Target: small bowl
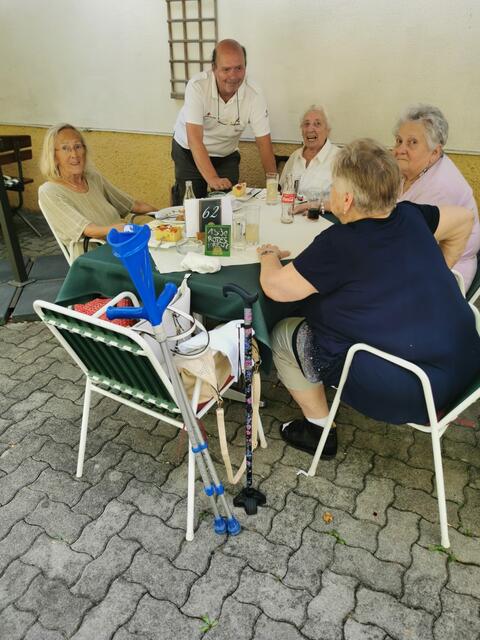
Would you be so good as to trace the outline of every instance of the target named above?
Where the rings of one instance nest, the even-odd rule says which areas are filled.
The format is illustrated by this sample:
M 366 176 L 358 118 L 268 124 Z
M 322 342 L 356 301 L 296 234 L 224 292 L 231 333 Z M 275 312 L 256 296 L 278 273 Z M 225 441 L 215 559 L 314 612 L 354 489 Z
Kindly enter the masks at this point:
M 204 244 L 200 241 L 194 238 L 187 238 L 177 242 L 176 247 L 177 252 L 184 255 L 190 252 L 199 253 L 204 253 Z

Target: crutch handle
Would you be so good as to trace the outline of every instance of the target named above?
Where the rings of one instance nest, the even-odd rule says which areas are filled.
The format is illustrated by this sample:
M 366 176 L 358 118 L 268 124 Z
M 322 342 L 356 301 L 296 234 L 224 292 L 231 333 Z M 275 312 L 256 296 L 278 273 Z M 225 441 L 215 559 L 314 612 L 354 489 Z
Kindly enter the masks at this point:
M 244 289 L 238 285 L 233 283 L 230 283 L 223 286 L 223 294 L 226 298 L 229 293 L 235 293 L 239 295 L 243 300 L 246 307 L 252 307 L 253 303 L 257 301 L 258 297 L 258 293 L 251 294 Z

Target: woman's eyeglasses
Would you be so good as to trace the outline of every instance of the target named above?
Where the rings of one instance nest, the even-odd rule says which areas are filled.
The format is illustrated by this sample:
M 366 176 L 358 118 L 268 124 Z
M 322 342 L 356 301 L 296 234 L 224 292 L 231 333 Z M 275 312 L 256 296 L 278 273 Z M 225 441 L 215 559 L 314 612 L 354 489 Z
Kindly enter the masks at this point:
M 69 154 L 75 151 L 75 153 L 79 153 L 83 152 L 85 148 L 83 144 L 81 143 L 77 143 L 72 146 L 68 145 L 62 145 L 59 147 L 54 149 L 63 153 Z

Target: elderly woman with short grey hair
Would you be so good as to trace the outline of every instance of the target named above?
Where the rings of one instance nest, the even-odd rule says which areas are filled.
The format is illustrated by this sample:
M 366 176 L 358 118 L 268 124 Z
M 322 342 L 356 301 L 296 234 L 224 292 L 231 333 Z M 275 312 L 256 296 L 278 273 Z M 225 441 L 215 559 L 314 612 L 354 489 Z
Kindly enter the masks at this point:
M 466 246 L 460 259 L 452 268 L 462 275 L 467 291 L 475 275 L 477 267 L 477 254 L 480 249 L 480 227 L 477 208 L 472 189 L 453 162 L 445 154 L 443 149 L 447 141 L 449 128 L 446 118 L 437 107 L 429 105 L 416 105 L 408 108 L 400 118 L 394 130 L 395 138 L 394 154 L 402 175 L 402 182 L 398 201 L 405 200 L 420 204 L 441 205 L 455 205 L 465 207 L 474 212 L 474 224 Z
M 280 183 L 283 187 L 287 174 L 299 177 L 297 192 L 301 194 L 312 192 L 324 192 L 330 188 L 332 179 L 331 172 L 332 163 L 339 150 L 336 146 L 332 144 L 328 137 L 330 133 L 330 126 L 325 108 L 321 106 L 311 105 L 300 118 L 300 128 L 303 140 L 303 146 L 295 151 L 289 158 L 281 174 Z

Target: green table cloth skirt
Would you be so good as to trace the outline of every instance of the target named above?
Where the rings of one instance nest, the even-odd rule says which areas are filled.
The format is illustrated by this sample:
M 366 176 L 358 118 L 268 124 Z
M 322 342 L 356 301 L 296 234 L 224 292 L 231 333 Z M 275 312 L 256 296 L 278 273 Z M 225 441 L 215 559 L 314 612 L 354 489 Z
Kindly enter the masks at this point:
M 258 292 L 259 297 L 253 308 L 253 325 L 256 337 L 259 342 L 263 368 L 268 371 L 272 361 L 269 334 L 278 321 L 288 316 L 299 315 L 299 303 L 281 303 L 275 302 L 266 297 L 261 290 L 259 280 L 260 264 L 252 264 L 224 267 L 214 274 L 203 274 L 193 273 L 188 281 L 191 292 L 191 310 L 204 316 L 223 322 L 243 318 L 243 306 L 241 298 L 236 294 L 223 295 L 223 286 L 228 283 L 238 284 L 250 293 Z M 113 256 L 110 245 L 106 244 L 77 258 L 71 266 L 56 300 L 57 304 L 68 305 L 84 302 L 96 297 L 112 297 L 123 291 L 132 291 L 138 295 L 128 272 L 117 258 Z M 161 274 L 156 271 L 152 261 L 153 276 L 157 295 L 161 292 L 165 283 L 172 282 L 179 286 L 186 272 L 176 272 Z

